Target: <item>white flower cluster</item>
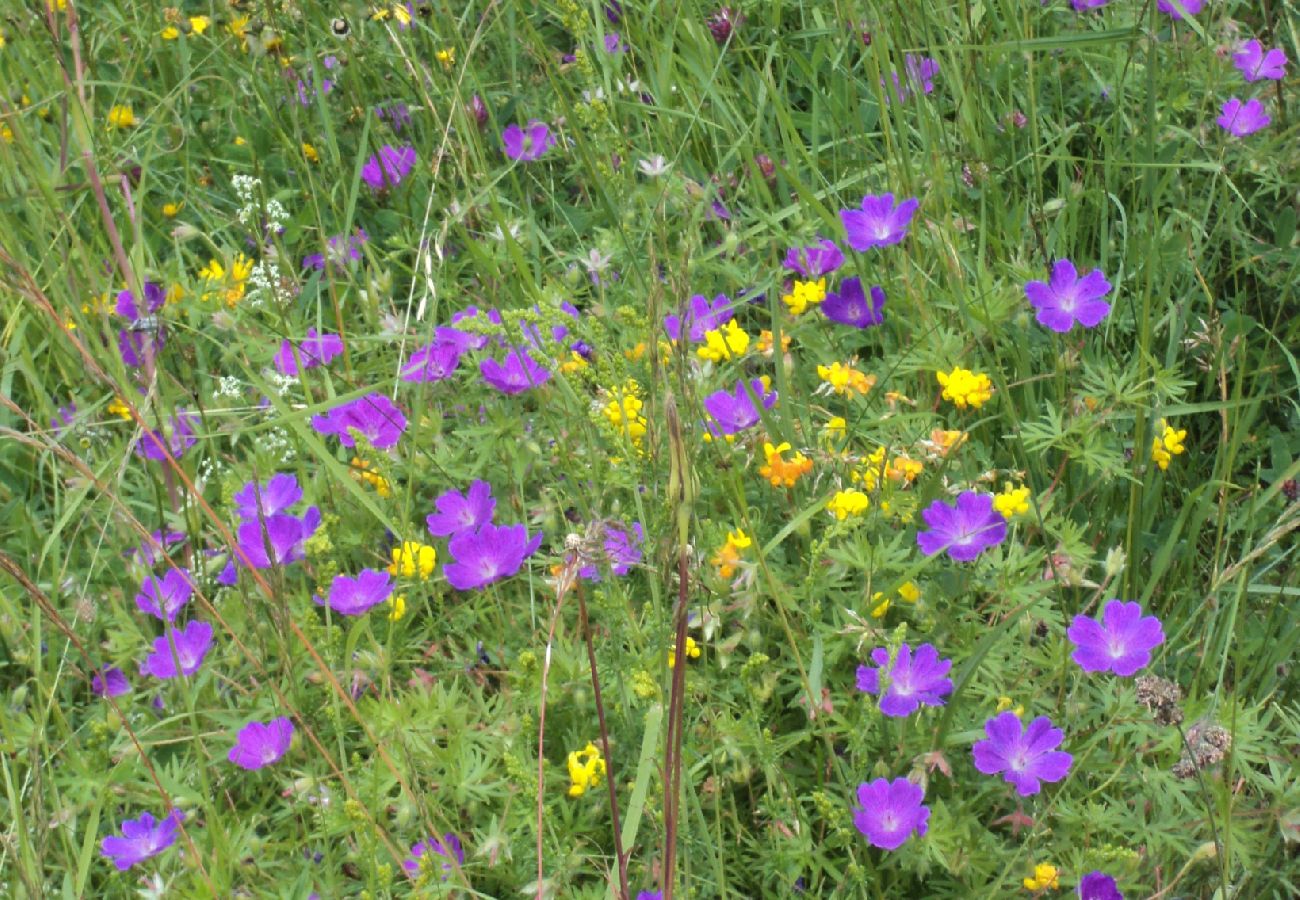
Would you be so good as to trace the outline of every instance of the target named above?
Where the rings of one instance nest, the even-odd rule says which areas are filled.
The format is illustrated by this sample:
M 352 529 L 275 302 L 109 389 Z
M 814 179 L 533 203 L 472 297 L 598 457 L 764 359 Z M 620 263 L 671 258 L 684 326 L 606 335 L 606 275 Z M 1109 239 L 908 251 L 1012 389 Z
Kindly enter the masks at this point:
M 242 395 L 243 388 L 240 379 L 234 376 L 221 376 L 218 381 L 218 385 L 215 392 L 218 397 L 223 397 L 237 399 Z
M 286 286 L 281 276 L 276 256 L 269 252 L 255 264 L 249 276 L 249 284 L 251 288 L 248 295 L 248 303 L 253 306 L 259 306 L 266 298 L 280 304 L 287 304 L 293 296 Z
M 289 216 L 283 205 L 276 199 L 268 200 L 263 208 L 260 196 L 260 179 L 248 175 L 238 174 L 232 177 L 232 186 L 241 205 L 237 217 L 240 224 L 251 225 L 264 217 L 266 228 L 271 232 L 279 232 L 287 223 Z

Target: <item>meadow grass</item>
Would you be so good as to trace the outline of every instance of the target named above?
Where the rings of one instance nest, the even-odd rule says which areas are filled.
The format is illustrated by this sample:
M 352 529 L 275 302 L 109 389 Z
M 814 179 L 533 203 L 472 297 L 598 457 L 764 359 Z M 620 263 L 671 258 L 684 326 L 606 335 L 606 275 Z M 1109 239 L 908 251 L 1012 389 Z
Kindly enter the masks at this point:
M 1069 894 L 1093 870 L 1113 877 L 1126 897 L 1290 897 L 1300 893 L 1297 650 L 1300 400 L 1295 75 L 1246 83 L 1231 57 L 1251 37 L 1295 60 L 1300 20 L 1294 0 L 1216 0 L 1179 22 L 1146 0 L 1077 13 L 1069 1 L 746 2 L 724 9 L 692 0 L 333 4 L 39 0 L 0 16 L 0 686 L 0 895 L 20 897 L 637 897 L 988 897 Z M 1007 709 L 1061 728 L 1070 770 L 1028 795 L 977 767 L 987 722 Z M 883 321 L 866 329 L 837 324 L 816 308 L 793 315 L 786 252 L 826 237 L 844 251 L 827 291 L 855 277 L 886 292 Z M 1078 663 L 1077 616 L 1098 617 L 1112 598 L 1136 602 L 1163 630 L 1139 681 Z M 1105 319 L 1061 334 L 1039 324 L 1025 291 L 1065 258 L 1109 281 Z M 935 701 L 899 716 L 859 685 L 876 647 L 894 661 L 903 643 L 952 661 Z M 971 562 L 922 551 L 934 509 L 967 493 L 999 496 L 1001 537 Z M 148 675 L 186 662 L 138 596 L 177 568 L 192 582 L 175 622 L 211 625 L 213 644 L 186 678 Z M 886 850 L 859 785 L 906 779 L 924 790 L 925 826 Z M 884 192 L 920 201 L 901 241 L 853 252 L 840 213 Z M 665 332 L 696 296 L 724 296 L 749 343 L 705 359 L 710 344 Z M 425 521 L 478 480 L 491 484 L 495 530 L 432 534 Z M 109 857 L 126 821 L 173 811 L 174 834 L 123 871 Z M 507 362 L 505 345 L 528 349 L 545 371 L 504 394 L 480 362 Z M 1273 121 L 1241 138 L 1215 124 L 1228 97 L 1260 98 Z M 534 159 L 511 159 L 503 130 L 542 121 L 556 142 Z M 402 378 L 431 343 L 459 341 L 448 378 Z M 959 407 L 936 379 L 958 367 L 988 378 L 988 390 Z M 480 585 L 470 570 L 524 535 L 541 544 Z M 723 436 L 714 403 L 738 385 L 754 423 Z M 371 611 L 349 578 L 393 563 L 391 589 Z M 284 717 L 294 728 L 289 745 L 253 744 L 240 730 Z M 337 358 L 308 369 L 307 329 L 342 338 Z M 302 494 L 284 509 L 266 507 L 276 473 L 292 475 Z M 385 176 L 381 148 L 414 148 L 411 170 Z M 836 362 L 857 369 L 857 390 L 818 372 Z M 303 530 L 275 565 L 273 527 Z M 275 365 L 284 340 L 298 345 L 296 376 Z M 100 691 L 107 667 L 121 668 L 130 692 Z M 158 310 L 123 316 L 120 291 L 142 306 L 157 291 Z M 230 758 L 240 747 L 270 750 L 250 767 Z M 331 413 L 352 402 L 360 417 L 331 427 Z

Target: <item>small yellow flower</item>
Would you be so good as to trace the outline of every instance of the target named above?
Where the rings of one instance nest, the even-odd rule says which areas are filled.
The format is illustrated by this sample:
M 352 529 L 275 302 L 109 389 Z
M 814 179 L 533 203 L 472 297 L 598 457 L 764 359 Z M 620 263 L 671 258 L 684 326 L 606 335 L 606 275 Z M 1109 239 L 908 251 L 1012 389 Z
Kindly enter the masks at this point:
M 800 452 L 796 452 L 788 461 L 781 456 L 792 447 L 787 441 L 775 446 L 769 442 L 765 442 L 764 449 L 766 464 L 760 467 L 759 474 L 770 482 L 775 487 L 793 487 L 802 476 L 813 469 L 812 461 Z
M 1047 863 L 1035 864 L 1033 876 L 1023 879 L 1022 883 L 1026 889 L 1033 891 L 1041 891 L 1049 888 L 1055 890 L 1059 888 L 1059 872 L 1055 866 Z
M 876 592 L 872 597 L 873 608 L 870 613 L 873 618 L 882 618 L 888 611 L 891 606 L 891 599 L 881 592 Z M 899 586 L 897 590 L 898 598 L 908 603 L 916 603 L 920 595 L 919 590 L 913 582 L 908 581 Z
M 694 638 L 688 635 L 686 638 L 686 643 L 685 654 L 688 659 L 695 659 L 699 658 L 701 654 L 701 650 Z M 675 668 L 676 656 L 674 647 L 668 650 L 667 663 L 669 668 Z
M 315 147 L 309 143 L 303 142 L 301 145 L 301 151 L 304 157 L 311 163 L 317 163 L 321 160 L 319 154 Z
M 1029 505 L 1030 489 L 1024 486 L 1016 487 L 1007 481 L 1002 492 L 995 495 L 993 502 L 994 507 L 1005 519 L 1009 520 L 1015 515 L 1029 513 Z
M 832 416 L 821 429 L 829 440 L 838 440 L 843 439 L 846 435 L 847 423 L 845 418 L 841 416 Z
M 247 27 L 250 21 L 250 16 L 245 15 L 233 17 L 227 25 L 227 30 L 233 36 L 245 40 L 246 44 L 246 37 Z
M 894 458 L 886 468 L 885 472 L 886 476 L 896 483 L 910 484 L 923 472 L 923 464 L 917 460 L 913 460 L 905 456 L 899 456 Z
M 864 395 L 869 392 L 876 383 L 876 377 L 862 372 L 850 366 L 835 362 L 829 367 L 821 365 L 817 365 L 817 374 L 822 381 L 829 385 L 836 394 L 843 395 L 851 391 Z
M 920 590 L 913 582 L 908 581 L 901 584 L 897 590 L 900 599 L 906 602 L 915 604 L 920 599 Z
M 942 398 L 951 401 L 960 409 L 970 408 L 979 409 L 992 395 L 994 391 L 992 384 L 987 375 L 976 373 L 956 366 L 950 373 L 939 372 L 935 374 L 942 389 Z
M 611 398 L 602 409 L 602 413 L 613 428 L 626 436 L 635 448 L 641 449 L 648 422 L 641 414 L 644 404 L 640 397 L 640 386 L 635 380 L 629 379 L 620 390 L 610 392 Z
M 599 750 L 589 741 L 583 750 L 570 752 L 567 759 L 567 768 L 571 783 L 567 793 L 571 797 L 580 797 L 590 788 L 598 787 L 601 779 L 606 773 L 606 765 Z
M 705 345 L 697 349 L 697 353 L 701 358 L 718 362 L 742 355 L 749 346 L 750 336 L 732 319 L 722 328 L 708 331 L 705 335 Z
M 454 46 L 437 51 L 435 54 L 435 58 L 445 70 L 449 70 L 454 67 L 456 59 Z
M 201 35 L 206 31 L 210 23 L 210 17 L 203 15 L 189 17 L 189 22 L 191 30 L 194 34 Z
M 802 314 L 811 306 L 819 304 L 826 298 L 826 279 L 822 278 L 816 281 L 794 281 L 790 294 L 785 294 L 781 298 L 792 314 L 797 316 Z
M 999 696 L 996 706 L 996 712 L 1000 713 L 1009 709 L 1013 711 L 1018 717 L 1023 716 L 1024 710 L 1023 705 L 1015 704 L 1011 698 L 1006 696 Z
M 176 217 L 184 206 L 184 201 L 172 202 L 164 203 L 161 211 L 164 218 L 171 219 Z
M 235 135 L 234 142 L 235 146 L 243 146 L 247 144 L 246 139 L 241 136 Z
M 387 602 L 390 608 L 387 618 L 391 621 L 396 622 L 403 618 L 406 612 L 406 599 L 404 594 L 398 594 L 391 597 Z
M 393 12 L 394 20 L 403 25 L 409 25 L 411 21 L 411 13 L 405 4 L 399 4 L 393 6 Z
M 370 462 L 355 456 L 351 462 L 350 474 L 360 482 L 371 485 L 380 497 L 386 498 L 391 496 L 391 486 L 387 479 L 376 472 L 372 471 Z
M 161 31 L 160 36 L 162 40 L 170 41 L 178 39 L 180 35 L 180 31 L 175 25 L 168 25 Z
M 1185 452 L 1186 429 L 1175 429 L 1167 424 L 1166 420 L 1161 419 L 1157 431 L 1161 433 L 1153 439 L 1151 455 L 1153 460 L 1162 471 L 1167 469 L 1173 456 L 1180 455 Z
M 560 364 L 560 371 L 565 374 L 572 374 L 586 368 L 590 365 L 585 358 L 576 351 L 571 351 L 569 358 Z
M 834 515 L 837 520 L 843 521 L 850 516 L 859 516 L 869 508 L 870 502 L 868 496 L 863 492 L 851 489 L 837 492 L 827 504 L 826 508 Z
M 752 544 L 752 540 L 740 528 L 733 532 L 729 532 L 723 545 L 712 558 L 710 562 L 717 568 L 719 576 L 725 579 L 729 579 L 733 577 L 741 560 L 740 550 L 749 548 Z
M 132 108 L 128 105 L 114 105 L 110 110 L 108 114 L 107 121 L 110 128 L 125 129 L 133 127 L 138 123 L 134 116 Z
M 404 541 L 401 546 L 392 548 L 392 562 L 387 568 L 389 574 L 414 577 L 418 574 L 419 580 L 427 580 L 433 573 L 436 562 L 436 551 L 434 547 L 414 541 Z
M 131 417 L 129 409 L 120 397 L 115 397 L 113 401 L 108 405 L 107 410 L 110 413 L 128 421 Z
M 936 456 L 945 457 L 951 452 L 959 447 L 967 440 L 968 436 L 966 432 L 959 430 L 946 430 L 937 428 L 932 430 L 928 442 L 923 442 Z
M 769 357 L 772 356 L 774 348 L 774 337 L 771 330 L 763 329 L 760 332 L 756 347 L 759 353 Z M 781 339 L 782 353 L 788 352 L 792 338 L 787 334 L 783 334 Z

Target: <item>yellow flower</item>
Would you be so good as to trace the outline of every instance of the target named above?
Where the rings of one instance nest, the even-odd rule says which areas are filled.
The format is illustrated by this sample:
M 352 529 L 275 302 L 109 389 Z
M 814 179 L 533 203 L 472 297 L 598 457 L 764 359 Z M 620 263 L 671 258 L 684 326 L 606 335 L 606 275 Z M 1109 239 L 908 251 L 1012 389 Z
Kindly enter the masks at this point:
M 793 487 L 799 479 L 813 468 L 812 461 L 804 456 L 801 452 L 797 452 L 788 460 L 782 459 L 782 454 L 792 448 L 788 442 L 783 442 L 777 447 L 766 441 L 763 448 L 767 463 L 759 468 L 759 474 L 770 482 L 775 487 Z
M 732 319 L 722 328 L 708 331 L 705 335 L 705 345 L 697 349 L 697 354 L 702 358 L 716 362 L 730 359 L 734 356 L 741 356 L 749 346 L 750 336 Z
M 757 342 L 757 351 L 768 357 L 772 356 L 774 347 L 774 337 L 771 331 L 767 329 L 762 329 Z M 788 351 L 790 346 L 791 338 L 788 334 L 783 334 L 781 339 L 782 351 L 783 353 Z
M 784 295 L 780 298 L 787 306 L 792 314 L 797 316 L 803 314 L 809 307 L 821 303 L 826 297 L 826 279 L 822 278 L 816 281 L 795 281 L 789 294 Z
M 1011 698 L 1006 696 L 999 696 L 996 706 L 996 712 L 1000 713 L 1009 709 L 1013 711 L 1018 717 L 1023 716 L 1024 710 L 1023 706 L 1015 704 Z
M 253 262 L 242 253 L 237 253 L 228 272 L 219 260 L 213 258 L 209 264 L 199 271 L 199 276 L 210 282 L 222 282 L 224 287 L 218 292 L 228 305 L 234 307 L 244 296 L 247 280 L 252 272 Z M 208 298 L 212 294 L 205 294 L 204 299 Z
M 390 608 L 387 618 L 391 621 L 395 622 L 403 618 L 406 612 L 406 599 L 404 595 L 400 594 L 391 597 L 387 602 Z
M 729 532 L 725 542 L 710 561 L 717 568 L 719 576 L 725 579 L 730 579 L 734 574 L 741 560 L 740 551 L 752 546 L 752 541 L 742 530 L 738 529 L 734 532 Z
M 114 414 L 128 421 L 131 417 L 129 409 L 120 397 L 115 397 L 113 401 L 108 405 L 107 410 L 109 413 Z
M 435 52 L 435 58 L 442 66 L 445 70 L 449 70 L 455 65 L 455 50 L 452 46 Z
M 163 204 L 161 212 L 164 218 L 175 218 L 184 206 L 184 201 L 178 202 L 170 202 Z
M 179 29 L 173 25 L 168 25 L 161 31 L 160 35 L 161 39 L 169 41 L 178 39 L 180 35 Z
M 846 436 L 847 423 L 845 418 L 841 416 L 832 416 L 822 428 L 824 434 L 830 441 L 842 439 Z
M 247 144 L 246 139 L 241 136 L 235 135 L 234 142 L 235 146 L 243 146 Z
M 994 390 L 990 380 L 985 374 L 979 374 L 956 366 L 951 373 L 936 372 L 937 380 L 943 389 L 942 398 L 952 401 L 959 409 L 971 408 L 978 409 L 992 396 Z
M 876 377 L 862 372 L 850 366 L 835 362 L 829 367 L 818 365 L 817 370 L 818 376 L 838 394 L 842 395 L 851 390 L 859 394 L 864 395 L 870 391 L 877 381 Z
M 837 491 L 832 499 L 828 502 L 826 507 L 839 521 L 843 521 L 850 516 L 859 516 L 869 508 L 870 502 L 866 494 L 856 490 Z
M 699 658 L 701 654 L 701 650 L 698 644 L 689 634 L 686 638 L 685 654 L 688 659 L 694 659 Z M 667 663 L 669 668 L 675 668 L 676 656 L 674 647 L 668 650 Z
M 14 135 L 10 126 L 6 123 L 0 123 L 0 140 L 2 140 L 6 143 L 13 143 L 14 139 Z
M 610 392 L 612 397 L 602 409 L 603 414 L 611 425 L 619 432 L 626 435 L 635 448 L 641 448 L 647 429 L 647 419 L 640 414 L 644 404 L 640 397 L 640 385 L 630 378 L 620 390 Z
M 891 599 L 880 592 L 876 592 L 872 597 L 873 608 L 870 613 L 873 618 L 882 618 L 887 612 L 891 606 Z M 909 603 L 916 603 L 920 595 L 919 590 L 913 582 L 908 581 L 898 587 L 897 592 L 899 599 Z
M 923 463 L 904 456 L 900 456 L 894 458 L 885 471 L 886 476 L 897 483 L 911 484 L 923 471 Z
M 572 797 L 580 797 L 590 788 L 598 787 L 601 779 L 606 774 L 606 765 L 599 750 L 589 741 L 583 750 L 570 752 L 567 759 L 567 767 L 571 785 L 568 790 L 568 795 Z
M 1024 486 L 1015 487 L 1008 481 L 1002 492 L 995 495 L 993 501 L 994 508 L 1006 519 L 1010 520 L 1014 515 L 1028 513 L 1029 507 L 1030 488 Z
M 850 472 L 853 481 L 862 483 L 866 491 L 874 491 L 879 484 L 879 480 L 886 469 L 886 450 L 883 446 L 878 448 L 869 455 L 862 470 Z
M 132 109 L 129 105 L 115 105 L 110 110 L 108 114 L 107 121 L 110 128 L 125 129 L 136 126 L 137 122 L 134 116 Z
M 200 15 L 190 17 L 189 20 L 190 27 L 193 33 L 201 36 L 211 23 L 208 16 Z
M 906 602 L 915 604 L 919 600 L 920 592 L 919 588 L 912 581 L 908 581 L 900 585 L 897 591 L 900 598 Z
M 318 151 L 309 143 L 305 142 L 301 144 L 301 151 L 306 159 L 312 163 L 318 163 L 320 159 Z
M 230 34 L 236 37 L 246 40 L 246 35 L 247 27 L 250 21 L 250 16 L 245 15 L 234 17 L 227 25 L 227 29 Z
M 1185 452 L 1185 441 L 1187 434 L 1186 429 L 1173 429 L 1162 417 L 1157 430 L 1161 433 L 1153 439 L 1151 455 L 1153 460 L 1162 470 L 1166 470 L 1173 456 L 1180 455 Z
M 404 541 L 401 546 L 392 548 L 392 562 L 387 568 L 389 574 L 413 577 L 417 575 L 422 580 L 427 580 L 433 573 L 436 561 L 436 552 L 434 547 L 414 541 Z
M 409 9 L 403 4 L 398 4 L 393 7 L 394 20 L 403 25 L 409 25 L 411 21 L 411 14 Z
M 380 497 L 386 498 L 391 496 L 391 486 L 387 479 L 375 472 L 370 471 L 371 465 L 369 461 L 354 457 L 351 462 L 350 474 L 359 481 L 371 485 Z
M 966 440 L 968 436 L 966 432 L 959 430 L 946 430 L 937 428 L 932 430 L 928 442 L 923 442 L 935 453 L 941 457 L 946 457 L 949 453 L 962 445 Z
M 1023 884 L 1026 889 L 1033 891 L 1039 891 L 1050 888 L 1054 890 L 1059 888 L 1059 872 L 1055 866 L 1047 863 L 1035 864 L 1033 876 L 1023 879 Z

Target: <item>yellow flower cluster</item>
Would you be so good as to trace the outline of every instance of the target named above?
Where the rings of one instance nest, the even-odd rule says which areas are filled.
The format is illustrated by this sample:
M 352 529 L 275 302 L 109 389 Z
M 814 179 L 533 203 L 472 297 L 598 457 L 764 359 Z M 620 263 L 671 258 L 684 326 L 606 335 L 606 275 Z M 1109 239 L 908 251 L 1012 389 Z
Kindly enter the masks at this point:
M 827 504 L 826 509 L 832 513 L 837 520 L 843 521 L 850 516 L 859 516 L 869 508 L 870 502 L 866 494 L 857 490 L 851 489 L 837 492 Z
M 405 595 L 401 594 L 391 596 L 387 603 L 390 610 L 387 617 L 390 621 L 396 622 L 403 618 L 406 612 L 406 600 Z
M 1045 863 L 1035 865 L 1033 875 L 1024 879 L 1022 883 L 1026 889 L 1033 891 L 1041 891 L 1049 888 L 1053 890 L 1059 889 L 1059 871 L 1054 865 Z
M 835 362 L 830 367 L 819 365 L 817 369 L 817 374 L 822 381 L 830 385 L 836 394 L 843 395 L 851 391 L 864 395 L 869 392 L 876 383 L 877 379 L 874 375 L 864 373 L 850 366 Z
M 769 442 L 765 442 L 764 449 L 766 464 L 760 467 L 759 474 L 770 482 L 775 487 L 793 487 L 802 476 L 812 470 L 813 462 L 797 450 L 789 460 L 783 459 L 782 454 L 792 448 L 788 441 L 775 446 Z
M 123 129 L 134 127 L 137 123 L 132 108 L 128 105 L 114 105 L 110 110 L 107 117 L 107 122 L 110 128 Z
M 1151 455 L 1153 460 L 1162 471 L 1167 469 L 1173 456 L 1180 455 L 1185 452 L 1186 429 L 1174 429 L 1162 418 L 1158 427 L 1159 435 L 1153 439 Z
M 732 578 L 741 559 L 741 550 L 749 548 L 752 544 L 752 540 L 742 530 L 738 529 L 734 532 L 729 532 L 724 544 L 711 559 L 711 563 L 717 568 L 719 576 L 725 579 Z
M 221 282 L 221 287 L 217 292 L 204 294 L 205 300 L 212 296 L 219 296 L 224 299 L 227 305 L 233 307 L 243 298 L 246 288 L 246 283 L 253 269 L 253 262 L 242 253 L 236 253 L 228 272 L 220 261 L 214 258 L 209 264 L 199 271 L 199 276 L 209 282 Z
M 970 408 L 979 409 L 992 395 L 994 391 L 992 384 L 987 375 L 976 373 L 956 366 L 950 373 L 939 372 L 935 374 L 942 389 L 942 398 L 951 401 L 960 409 Z
M 841 416 L 832 416 L 822 428 L 822 433 L 828 442 L 834 442 L 842 439 L 846 436 L 847 424 L 846 419 Z
M 891 605 L 891 599 L 882 592 L 875 592 L 872 597 L 873 606 L 871 610 L 871 616 L 878 619 L 884 617 Z M 898 598 L 905 602 L 914 604 L 919 600 L 920 594 L 919 588 L 912 581 L 907 581 L 898 587 L 897 592 Z
M 686 643 L 685 654 L 688 659 L 695 659 L 699 658 L 701 654 L 701 650 L 694 638 L 688 635 L 686 638 Z M 668 649 L 667 663 L 669 668 L 675 668 L 676 657 L 675 648 Z
M 904 455 L 896 456 L 886 464 L 886 448 L 882 446 L 869 455 L 863 470 L 851 472 L 851 478 L 856 482 L 860 481 L 867 492 L 873 491 L 877 488 L 882 471 L 886 478 L 897 484 L 911 484 L 923 471 L 923 464 Z
M 369 461 L 355 456 L 351 462 L 350 474 L 359 482 L 371 485 L 376 491 L 380 497 L 386 498 L 391 496 L 391 486 L 387 479 L 376 472 L 370 471 L 371 465 Z
M 993 501 L 994 508 L 1008 521 L 1015 515 L 1029 513 L 1029 505 L 1030 489 L 1024 486 L 1016 487 L 1007 481 L 1002 492 L 995 495 Z
M 647 432 L 647 419 L 640 414 L 644 404 L 640 397 L 640 386 L 635 380 L 629 379 L 620 390 L 611 391 L 612 397 L 603 408 L 602 413 L 608 421 L 618 432 L 625 434 L 635 448 L 642 449 L 643 439 Z
M 802 314 L 811 306 L 819 304 L 826 298 L 826 279 L 822 278 L 815 281 L 795 281 L 789 294 L 782 295 L 781 299 L 787 306 L 792 314 L 797 316 Z
M 963 444 L 968 436 L 966 432 L 959 430 L 946 430 L 937 428 L 932 430 L 929 440 L 921 442 L 929 452 L 938 457 L 943 458 Z
M 756 347 L 759 353 L 770 357 L 773 353 L 775 340 L 771 331 L 763 328 L 760 332 Z M 783 334 L 781 339 L 782 353 L 788 352 L 792 338 L 787 334 Z
M 568 795 L 572 797 L 580 797 L 590 788 L 598 787 L 601 779 L 606 773 L 606 764 L 597 748 L 589 741 L 583 750 L 570 752 L 567 759 L 567 767 L 571 785 L 568 790 Z
M 189 17 L 188 22 L 189 29 L 187 33 L 202 35 L 210 25 L 209 16 L 199 15 Z M 162 31 L 160 35 L 163 40 L 177 40 L 183 31 L 174 24 L 169 24 Z
M 703 359 L 719 362 L 743 355 L 749 345 L 751 337 L 733 320 L 729 320 L 723 328 L 711 330 L 705 333 L 705 344 L 697 349 L 697 354 Z
M 456 59 L 454 46 L 440 50 L 435 53 L 435 58 L 440 65 L 446 70 L 451 70 L 455 64 Z
M 414 541 L 405 541 L 399 546 L 392 549 L 392 563 L 386 568 L 389 574 L 410 577 L 418 576 L 420 580 L 428 580 L 434 571 L 436 560 L 436 551 L 434 547 Z

